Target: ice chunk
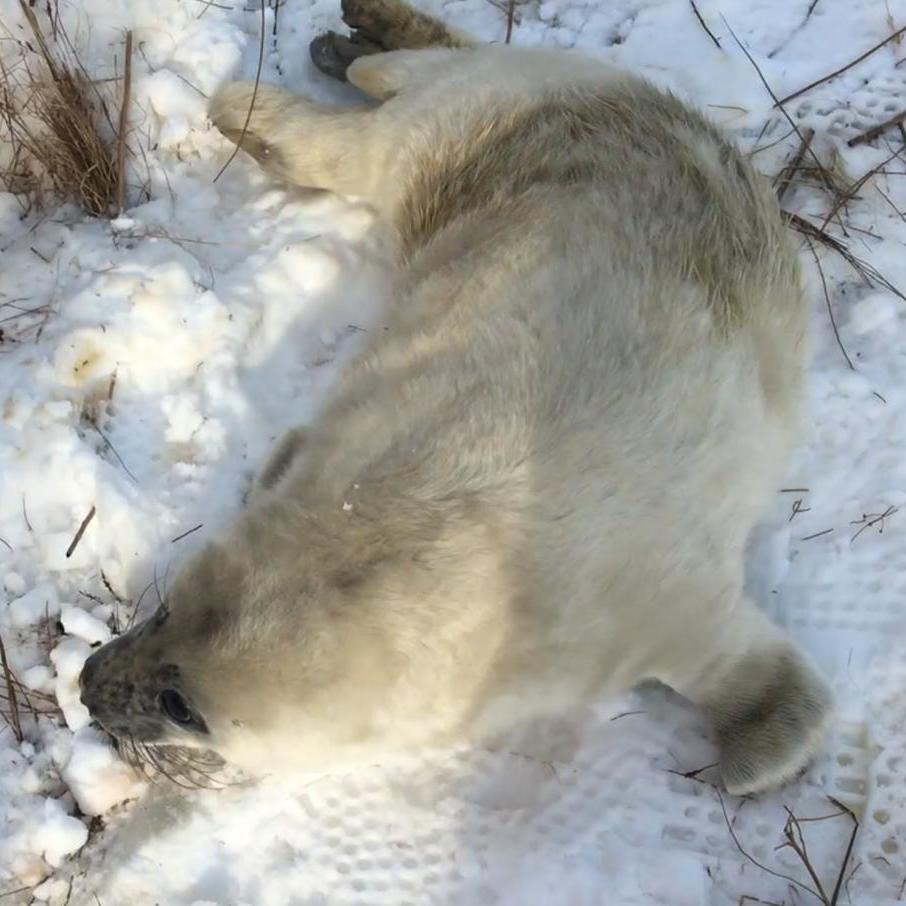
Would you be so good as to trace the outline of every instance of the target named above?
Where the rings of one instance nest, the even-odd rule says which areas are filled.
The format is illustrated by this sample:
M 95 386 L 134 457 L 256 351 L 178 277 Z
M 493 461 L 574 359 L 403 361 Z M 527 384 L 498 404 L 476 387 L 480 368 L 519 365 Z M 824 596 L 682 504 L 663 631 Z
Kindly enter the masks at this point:
M 74 636 L 92 645 L 109 641 L 111 637 L 111 631 L 107 625 L 79 607 L 67 604 L 62 606 L 60 619 L 67 635 Z
M 51 584 L 47 583 L 35 587 L 23 595 L 10 602 L 8 612 L 10 621 L 15 628 L 24 628 L 37 623 L 46 616 L 56 616 L 60 610 L 59 601 L 56 590 Z
M 57 671 L 55 690 L 57 701 L 63 712 L 67 725 L 73 730 L 78 730 L 90 724 L 90 715 L 87 709 L 81 702 L 78 678 L 85 661 L 91 652 L 89 645 L 81 639 L 69 637 L 63 639 L 51 653 L 50 658 Z
M 132 769 L 120 761 L 109 744 L 93 728 L 84 728 L 75 734 L 70 759 L 61 772 L 81 811 L 87 815 L 99 815 L 125 800 L 137 797 L 143 789 L 143 784 Z

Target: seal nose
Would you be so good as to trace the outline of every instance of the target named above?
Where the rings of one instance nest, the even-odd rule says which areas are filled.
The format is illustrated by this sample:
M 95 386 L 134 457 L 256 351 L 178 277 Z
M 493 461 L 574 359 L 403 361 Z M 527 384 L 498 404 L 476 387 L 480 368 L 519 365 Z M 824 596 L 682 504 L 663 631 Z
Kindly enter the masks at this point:
M 99 652 L 94 652 L 85 662 L 80 673 L 79 677 L 80 697 L 83 704 L 91 710 L 91 706 L 90 702 L 91 696 L 92 682 L 97 672 L 98 666 L 98 656 Z

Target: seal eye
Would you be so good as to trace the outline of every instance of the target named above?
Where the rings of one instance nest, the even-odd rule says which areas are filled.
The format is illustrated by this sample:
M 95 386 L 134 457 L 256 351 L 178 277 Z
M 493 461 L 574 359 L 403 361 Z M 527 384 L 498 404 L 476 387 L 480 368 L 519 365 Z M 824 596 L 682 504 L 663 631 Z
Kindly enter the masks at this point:
M 162 711 L 174 722 L 181 725 L 187 725 L 194 722 L 193 715 L 186 702 L 180 693 L 172 689 L 165 689 L 160 693 L 159 700 Z

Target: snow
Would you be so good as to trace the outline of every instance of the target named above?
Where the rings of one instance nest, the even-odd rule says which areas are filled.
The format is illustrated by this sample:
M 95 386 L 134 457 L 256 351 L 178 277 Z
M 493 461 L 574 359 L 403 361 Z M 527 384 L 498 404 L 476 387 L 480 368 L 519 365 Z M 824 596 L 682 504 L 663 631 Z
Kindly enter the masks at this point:
M 21 700 L 22 740 L 0 722 L 0 895 L 4 903 L 288 906 L 292 904 L 512 904 L 516 906 L 731 906 L 747 896 L 778 903 L 818 901 L 759 868 L 742 853 L 808 886 L 812 881 L 782 839 L 787 807 L 802 818 L 834 814 L 829 795 L 855 811 L 861 823 L 840 902 L 874 906 L 898 902 L 906 867 L 906 303 L 882 284 L 868 285 L 837 256 L 817 246 L 828 294 L 807 246 L 801 253 L 814 306 L 810 429 L 769 515 L 752 540 L 752 591 L 829 674 L 839 702 L 839 719 L 825 755 L 800 782 L 754 800 L 734 800 L 713 787 L 715 752 L 701 716 L 666 692 L 644 691 L 594 704 L 581 719 L 530 729 L 493 751 L 469 746 L 313 776 L 230 780 L 222 789 L 189 791 L 144 781 L 118 759 L 79 701 L 78 674 L 91 649 L 152 608 L 169 571 L 239 506 L 255 467 L 285 428 L 311 420 L 340 366 L 379 317 L 387 292 L 387 254 L 379 223 L 356 202 L 275 185 L 241 154 L 214 183 L 232 148 L 205 122 L 205 97 L 227 78 L 254 76 L 261 14 L 251 4 L 189 0 L 78 0 L 60 11 L 93 77 L 112 78 L 124 28 L 135 30 L 132 133 L 145 154 L 132 164 L 132 206 L 112 224 L 86 219 L 70 207 L 22 215 L 17 198 L 0 192 L 0 632 Z M 518 5 L 513 42 L 584 48 L 670 87 L 728 128 L 765 174 L 776 175 L 797 143 L 734 37 L 744 43 L 778 97 L 835 70 L 906 23 L 906 0 L 819 0 L 809 16 L 807 0 L 698 0 L 696 5 L 722 47 L 716 47 L 683 0 L 546 0 Z M 851 182 L 893 154 L 898 136 L 850 148 L 846 140 L 906 107 L 904 47 L 894 41 L 849 71 L 788 103 L 799 125 L 815 129 L 814 149 Z M 338 0 L 290 0 L 266 12 L 264 77 L 328 101 L 349 102 L 353 94 L 310 69 L 306 44 L 320 30 L 339 27 Z M 846 207 L 847 241 L 856 254 L 906 291 L 904 162 L 896 156 Z M 852 828 L 843 815 L 802 825 L 810 856 L 828 892 L 833 889 Z M 487 0 L 427 0 L 423 5 L 485 40 L 501 41 L 504 13 Z M 827 197 L 800 183 L 786 192 L 784 206 L 822 222 Z M 17 36 L 17 2 L 0 0 L 0 19 Z M 67 549 L 92 506 L 96 511 L 74 552 Z
M 130 768 L 121 762 L 99 732 L 87 727 L 77 731 L 73 737 L 71 754 L 61 770 L 61 776 L 74 798 L 82 814 L 92 816 L 103 814 L 124 801 L 136 798 L 143 789 L 144 785 Z
M 24 594 L 8 602 L 8 615 L 9 621 L 15 628 L 24 628 L 37 622 L 46 616 L 55 616 L 61 611 L 55 587 L 47 582 L 31 589 Z
M 78 678 L 85 661 L 90 654 L 90 647 L 82 640 L 73 636 L 63 638 L 50 653 L 50 660 L 56 672 L 55 689 L 55 697 L 68 727 L 76 732 L 90 723 L 90 717 L 86 707 L 81 703 L 78 682 Z

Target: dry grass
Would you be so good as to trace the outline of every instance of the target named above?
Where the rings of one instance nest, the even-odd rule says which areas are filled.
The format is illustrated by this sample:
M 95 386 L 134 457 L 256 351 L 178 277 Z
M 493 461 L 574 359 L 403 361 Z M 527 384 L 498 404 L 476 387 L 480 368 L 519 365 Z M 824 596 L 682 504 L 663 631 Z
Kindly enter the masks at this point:
M 5 706 L 0 712 L 4 721 L 12 732 L 17 742 L 22 742 L 23 737 L 17 692 L 17 682 L 14 677 L 8 663 L 2 637 L 0 637 L 0 671 L 2 671 L 3 686 L 0 692 L 0 698 Z
M 829 209 L 818 225 L 795 211 L 784 208 L 781 213 L 787 224 L 801 235 L 814 260 L 821 283 L 827 311 L 836 341 L 849 368 L 857 370 L 843 343 L 834 314 L 830 291 L 822 262 L 816 248 L 817 243 L 840 256 L 858 276 L 866 287 L 882 287 L 906 302 L 906 293 L 892 283 L 876 268 L 856 255 L 844 239 L 827 231 L 832 222 L 841 234 L 849 239 L 851 229 L 858 229 L 848 223 L 849 203 L 860 199 L 860 191 L 877 177 L 883 175 L 888 164 L 895 159 L 906 163 L 906 130 L 902 124 L 906 111 L 899 113 L 847 142 L 850 147 L 876 140 L 893 126 L 900 126 L 900 144 L 894 147 L 888 143 L 889 155 L 854 181 L 845 180 L 820 158 L 813 147 L 814 129 L 799 127 L 795 117 L 784 107 L 786 102 L 837 76 L 906 32 L 906 25 L 843 67 L 783 98 L 778 98 L 752 55 L 724 19 L 727 30 L 752 67 L 779 112 L 791 128 L 782 141 L 795 134 L 800 141 L 791 158 L 774 180 L 778 201 L 783 202 L 791 186 L 807 176 L 817 180 L 816 189 L 827 197 Z M 906 215 L 885 195 L 887 202 L 902 219 L 906 220 Z
M 25 737 L 24 727 L 33 726 L 41 715 L 60 717 L 61 712 L 53 696 L 27 688 L 15 675 L 7 659 L 6 652 L 2 637 L 0 637 L 0 731 L 7 730 L 11 732 L 17 742 L 22 742 Z
M 0 183 L 8 190 L 38 202 L 48 191 L 54 199 L 75 202 L 93 216 L 108 216 L 117 212 L 125 203 L 125 154 L 126 110 L 129 92 L 129 59 L 132 35 L 126 35 L 126 78 L 122 79 L 122 98 L 117 126 L 110 114 L 110 102 L 103 92 L 101 84 L 91 80 L 51 7 L 47 29 L 25 0 L 19 0 L 19 7 L 31 39 L 18 42 L 21 55 L 13 64 L 0 64 L 0 142 L 9 146 L 9 157 L 0 171 Z
M 860 827 L 860 822 L 852 810 L 833 797 L 827 797 L 835 812 L 814 817 L 797 817 L 789 808 L 785 808 L 787 818 L 782 833 L 783 841 L 775 850 L 789 849 L 794 853 L 802 871 L 797 877 L 777 871 L 757 859 L 744 848 L 734 828 L 735 819 L 731 820 L 722 796 L 718 790 L 717 796 L 729 834 L 736 848 L 745 859 L 763 872 L 787 883 L 793 896 L 793 902 L 800 902 L 797 891 L 807 894 L 814 898 L 823 906 L 839 906 L 847 884 L 860 866 L 852 866 L 853 849 Z M 826 886 L 822 881 L 812 859 L 803 831 L 803 824 L 834 820 L 842 817 L 850 823 L 850 832 L 836 871 L 832 878 L 833 887 Z M 742 896 L 739 903 L 769 903 L 752 896 Z M 772 903 L 768 906 L 782 906 Z

